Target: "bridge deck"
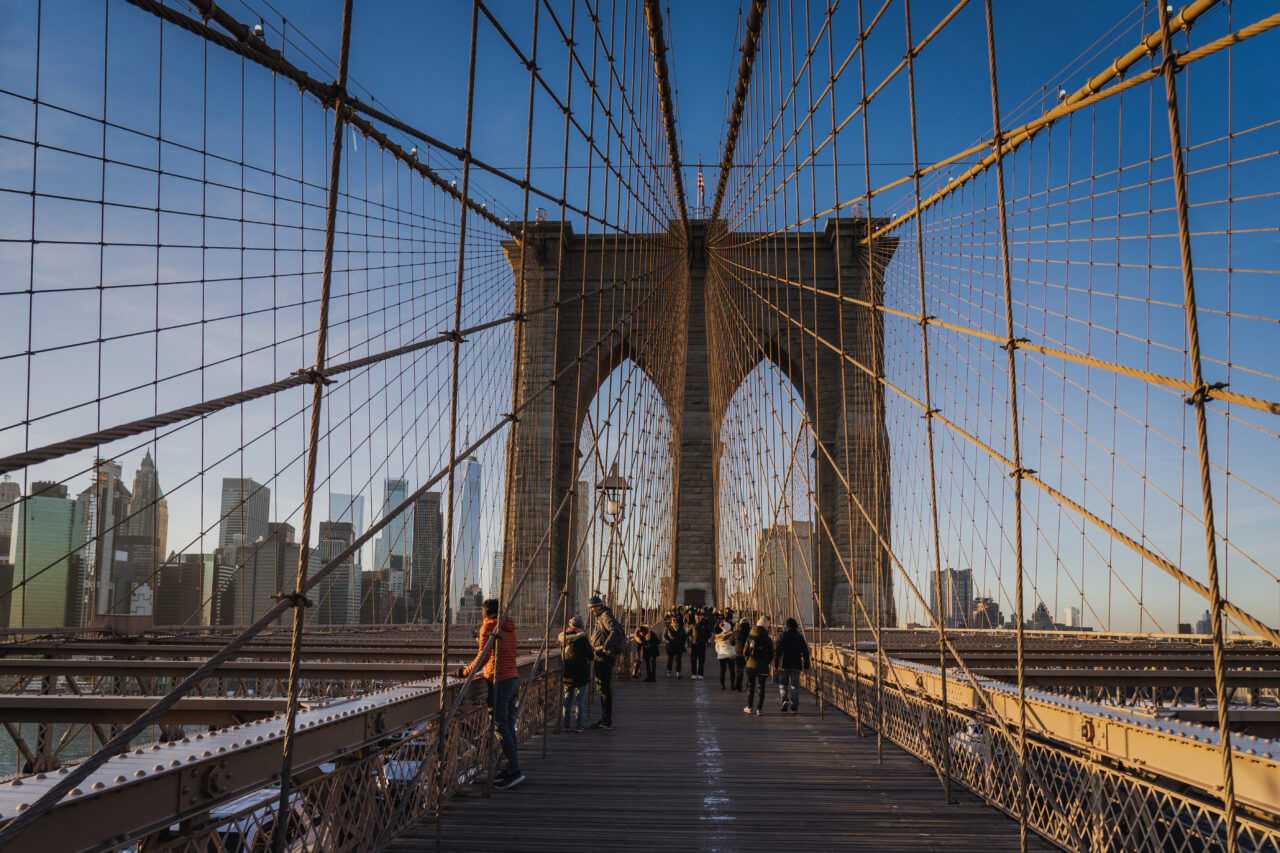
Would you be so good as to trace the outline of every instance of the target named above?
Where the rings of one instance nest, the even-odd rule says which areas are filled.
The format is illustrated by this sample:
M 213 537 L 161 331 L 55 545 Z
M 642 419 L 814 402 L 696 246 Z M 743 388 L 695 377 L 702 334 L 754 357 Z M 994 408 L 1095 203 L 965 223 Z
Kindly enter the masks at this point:
M 852 721 L 832 711 L 819 721 L 813 695 L 803 694 L 800 715 L 780 715 L 772 688 L 761 717 L 743 715 L 744 694 L 720 691 L 717 681 L 667 680 L 661 672 L 657 684 L 624 683 L 616 690 L 616 727 L 612 731 L 552 734 L 546 759 L 541 759 L 538 738 L 522 749 L 521 765 L 528 779 L 510 791 L 462 793 L 444 808 L 440 850 L 564 851 L 569 849 L 743 851 L 1014 851 L 1018 849 L 1018 824 L 956 785 L 955 804 L 945 807 L 936 774 L 907 753 L 886 742 L 883 766 L 877 766 L 874 737 L 856 738 Z M 387 848 L 394 851 L 434 851 L 436 827 L 427 819 Z M 1031 850 L 1054 849 L 1033 835 Z

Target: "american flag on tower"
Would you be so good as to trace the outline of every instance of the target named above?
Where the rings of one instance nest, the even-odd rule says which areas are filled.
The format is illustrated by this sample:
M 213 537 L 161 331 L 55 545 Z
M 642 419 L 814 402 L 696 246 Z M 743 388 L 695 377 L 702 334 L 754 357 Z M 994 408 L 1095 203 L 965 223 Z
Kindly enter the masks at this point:
M 703 208 L 704 204 L 703 196 L 704 192 L 704 183 L 702 170 L 700 166 L 698 173 L 697 181 L 698 199 L 699 210 Z

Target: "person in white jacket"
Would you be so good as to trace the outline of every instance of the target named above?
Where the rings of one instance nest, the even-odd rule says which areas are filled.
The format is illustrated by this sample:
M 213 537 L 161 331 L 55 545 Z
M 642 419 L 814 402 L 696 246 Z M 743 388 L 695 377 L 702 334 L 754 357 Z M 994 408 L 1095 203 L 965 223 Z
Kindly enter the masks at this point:
M 721 623 L 719 631 L 714 637 L 716 655 L 719 663 L 719 670 L 721 689 L 726 690 L 726 673 L 728 677 L 729 686 L 733 686 L 736 666 L 735 651 L 735 636 L 732 624 L 727 621 Z

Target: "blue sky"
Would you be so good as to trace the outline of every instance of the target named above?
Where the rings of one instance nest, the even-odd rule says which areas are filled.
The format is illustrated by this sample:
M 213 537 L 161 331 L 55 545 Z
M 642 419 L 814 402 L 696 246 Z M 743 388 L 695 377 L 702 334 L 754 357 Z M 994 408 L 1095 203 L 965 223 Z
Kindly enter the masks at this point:
M 0 385 L 9 390 L 10 415 L 0 420 L 0 452 L 6 453 L 277 378 L 312 359 L 329 129 L 323 111 L 269 74 L 120 2 L 45 4 L 37 66 L 33 3 L 14 3 L 0 45 L 0 260 Z M 1166 160 L 1167 130 L 1142 87 L 1059 125 L 1009 162 L 1019 323 L 1053 345 L 1182 378 L 1184 329 Z M 1225 53 L 1180 74 L 1185 119 L 1205 352 L 1213 379 L 1229 374 L 1232 391 L 1280 400 L 1270 354 L 1278 337 L 1275 106 L 1280 100 L 1280 51 L 1273 32 L 1233 51 L 1229 90 Z M 1188 409 L 1177 396 L 1080 368 L 1026 359 L 1024 414 L 1038 468 L 1096 508 L 1124 509 L 1155 546 L 1198 575 L 1204 570 Z M 347 153 L 332 358 L 354 358 L 436 333 L 452 323 L 454 206 L 352 133 Z M 406 473 L 414 486 L 441 468 L 448 350 L 438 347 L 394 369 L 379 367 L 351 376 L 331 398 L 328 461 L 334 491 L 365 491 L 370 512 L 381 504 L 381 479 Z M 363 98 L 452 145 L 463 141 L 470 3 L 356 3 L 350 75 Z M 306 392 L 296 391 L 178 430 L 155 448 L 178 539 L 197 548 L 201 529 L 215 523 L 219 477 L 276 473 L 274 518 L 297 514 Z M 1140 3 L 1093 2 L 1048 10 L 1040 4 L 995 3 L 1000 98 L 1007 125 L 1038 115 L 1061 85 L 1071 92 L 1151 27 Z M 1211 415 L 1211 451 L 1228 471 L 1216 475 L 1223 530 L 1239 547 L 1230 577 L 1274 621 L 1278 458 L 1274 416 L 1236 407 L 1229 418 Z M 670 3 L 668 32 L 686 190 L 693 199 L 697 163 L 702 160 L 710 205 L 741 37 L 742 3 Z M 970 3 L 916 61 L 920 159 L 927 165 L 991 133 L 982 3 Z M 986 181 L 926 219 L 926 261 L 936 282 L 930 310 L 949 321 L 1002 332 Z M 529 77 L 500 36 L 480 20 L 473 143 L 476 156 L 516 176 L 523 170 Z M 991 486 L 949 495 L 955 563 L 986 567 L 985 591 L 1010 582 L 1007 542 L 976 527 L 1008 516 L 1002 478 L 961 443 L 940 450 L 959 484 L 992 478 Z M 1125 571 L 1141 587 L 1149 575 L 1094 530 L 1068 534 L 1048 505 L 1036 512 L 1038 592 L 1059 614 L 1076 579 L 1093 590 Z M 938 332 L 939 394 L 958 422 L 1002 448 L 1003 352 Z M 342 3 L 250 0 L 224 5 L 239 20 L 264 23 L 267 41 L 322 81 L 334 75 Z M 532 183 L 558 195 L 565 161 L 567 195 L 582 204 L 590 177 L 592 211 L 606 216 L 603 169 L 579 139 L 562 149 L 563 118 L 541 90 L 535 101 Z M 509 410 L 510 337 L 496 329 L 465 350 L 460 377 L 467 405 L 459 431 L 479 434 Z M 501 316 L 514 308 L 498 229 L 475 222 L 466 275 L 463 325 Z M 910 173 L 905 75 L 898 75 L 869 110 L 873 186 Z M 916 571 L 933 561 L 919 552 L 921 426 L 908 409 L 895 411 L 902 553 Z M 902 4 L 894 2 L 867 45 L 868 78 L 880 80 L 905 52 Z M 496 546 L 503 462 L 501 435 L 484 449 L 486 531 L 481 564 Z M 777 38 L 776 15 L 790 13 L 801 27 L 804 6 L 774 3 L 757 69 L 776 88 L 793 42 Z M 842 201 L 863 192 L 861 127 L 857 119 L 836 143 Z M 616 53 L 637 82 L 652 74 L 641 20 L 619 21 Z M 1268 13 L 1269 3 L 1238 1 L 1196 25 L 1197 45 Z M 789 206 L 808 211 L 831 204 L 831 149 L 817 156 L 816 193 L 806 178 L 791 184 Z M 914 311 L 914 245 L 904 242 L 887 277 L 889 304 Z M 473 196 L 503 217 L 520 216 L 520 190 L 491 175 L 475 174 Z M 538 61 L 554 91 L 564 94 L 567 56 L 544 9 Z M 1174 583 L 1159 575 L 1148 597 L 1164 628 L 1199 613 L 1199 602 L 1179 607 Z M 532 5 L 514 0 L 489 6 L 523 52 L 529 51 Z M 1138 628 L 1136 604 L 1108 588 L 1091 622 Z M 834 53 L 838 65 L 856 38 L 856 3 L 844 0 L 836 13 Z M 29 471 L 30 479 L 69 478 L 77 491 L 91 453 Z M 886 359 L 908 389 L 918 390 L 919 354 L 906 347 Z M 949 3 L 914 2 L 913 27 L 917 41 L 951 8 Z M 791 220 L 776 204 L 745 219 L 747 227 L 778 228 Z M 449 179 L 461 178 L 456 161 L 423 145 L 419 156 Z M 836 91 L 836 114 L 846 116 L 858 101 L 855 70 Z M 876 214 L 906 210 L 909 182 L 873 202 Z M 144 450 L 142 437 L 103 449 L 132 468 Z M 637 230 L 659 230 L 670 211 L 627 213 Z M 980 245 L 983 251 L 948 267 L 947 247 Z M 793 388 L 762 378 L 781 410 Z M 783 171 L 755 168 L 751 179 L 776 187 Z M 586 88 L 578 78 L 572 103 L 587 122 Z M 926 177 L 925 193 L 963 166 Z M 38 67 L 41 101 L 58 109 L 32 107 Z M 816 29 L 826 2 L 814 4 L 810 27 Z M 746 130 L 738 161 L 752 158 Z M 43 151 L 32 154 L 37 118 Z M 28 398 L 35 423 L 22 428 Z M 1229 209 L 1234 234 L 1220 234 Z

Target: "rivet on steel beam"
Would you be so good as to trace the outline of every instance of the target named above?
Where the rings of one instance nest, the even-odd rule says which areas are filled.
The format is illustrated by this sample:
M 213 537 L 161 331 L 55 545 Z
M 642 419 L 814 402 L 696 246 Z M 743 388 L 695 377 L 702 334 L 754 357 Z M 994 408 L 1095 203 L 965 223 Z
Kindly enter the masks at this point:
M 100 790 L 106 787 L 104 782 L 99 781 L 94 783 L 91 787 L 91 790 Z
M 207 750 L 206 750 L 202 752 L 202 757 L 211 757 L 212 753 L 211 751 Z
M 22 779 L 15 778 L 10 784 L 11 787 L 19 787 L 23 785 Z
M 139 769 L 132 775 L 136 778 L 146 777 L 146 771 Z M 97 787 L 96 783 L 93 787 Z
M 82 790 L 79 788 L 73 788 L 69 795 L 72 796 L 78 796 L 82 794 Z
M 180 766 L 182 762 L 176 759 L 169 761 L 169 767 L 176 767 Z
M 117 775 L 113 780 L 113 782 L 118 783 L 122 783 L 126 781 L 126 777 L 123 775 Z
M 37 773 L 34 778 L 37 780 L 45 780 L 48 776 L 43 772 L 41 773 Z
M 20 812 L 27 810 L 29 808 L 29 804 L 25 803 L 22 803 L 17 806 L 17 810 Z

